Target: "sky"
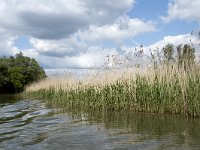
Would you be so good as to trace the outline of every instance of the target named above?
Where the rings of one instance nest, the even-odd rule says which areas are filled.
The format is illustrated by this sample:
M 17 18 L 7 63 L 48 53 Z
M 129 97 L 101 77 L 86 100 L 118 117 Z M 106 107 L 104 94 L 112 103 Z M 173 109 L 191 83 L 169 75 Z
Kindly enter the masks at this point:
M 141 45 L 142 45 L 146 51 L 150 48 L 162 47 L 169 43 L 176 45 L 183 43 L 188 43 L 191 39 L 195 42 L 199 42 L 198 34 L 191 35 L 191 32 L 198 33 L 200 25 L 200 0 L 112 0 L 74 0 L 72 1 L 62 0 L 0 0 L 0 56 L 11 56 L 21 51 L 26 56 L 34 58 L 46 69 L 71 68 L 97 68 L 103 64 L 107 55 L 123 55 Z

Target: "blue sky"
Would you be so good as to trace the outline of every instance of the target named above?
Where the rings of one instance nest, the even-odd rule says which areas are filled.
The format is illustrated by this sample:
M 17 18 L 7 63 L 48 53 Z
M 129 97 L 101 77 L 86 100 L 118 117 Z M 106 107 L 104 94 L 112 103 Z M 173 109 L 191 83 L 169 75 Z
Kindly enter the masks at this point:
M 111 54 L 121 54 L 142 44 L 147 48 L 154 46 L 159 46 L 161 47 L 170 42 L 174 44 L 187 41 L 192 30 L 199 31 L 200 16 L 199 14 L 200 4 L 199 0 L 139 0 L 103 0 L 99 1 L 87 0 L 76 0 L 69 2 L 62 0 L 45 0 L 41 2 L 40 0 L 2 0 L 0 3 L 0 17 L 1 21 L 0 26 L 0 56 L 6 56 L 13 55 L 21 50 L 26 56 L 33 57 L 45 68 L 88 68 L 100 66 L 103 62 L 106 55 Z M 118 50 L 123 48 L 123 52 Z
M 158 20 L 160 16 L 162 16 L 167 15 L 167 11 L 166 11 L 168 7 L 168 0 L 147 0 L 149 1 L 145 0 L 137 0 L 135 5 L 132 9 L 128 14 L 130 17 L 135 17 L 142 18 L 150 20 Z
M 33 48 L 32 44 L 29 42 L 29 38 L 25 36 L 21 36 L 17 38 L 14 42 L 14 46 L 18 47 L 20 49 L 24 50 Z
M 178 35 L 190 33 L 192 30 L 196 30 L 199 29 L 199 25 L 198 22 L 194 21 L 180 20 L 178 19 L 168 23 L 163 22 L 163 21 L 161 18 L 161 16 L 166 16 L 167 14 L 169 0 L 137 0 L 135 7 L 127 14 L 131 17 L 135 17 L 140 18 L 147 20 L 151 20 L 157 23 L 157 31 L 155 32 L 145 34 L 135 37 L 135 40 L 139 42 L 139 43 L 143 43 L 145 45 L 149 45 L 154 43 L 162 39 L 163 39 L 164 36 L 174 35 Z

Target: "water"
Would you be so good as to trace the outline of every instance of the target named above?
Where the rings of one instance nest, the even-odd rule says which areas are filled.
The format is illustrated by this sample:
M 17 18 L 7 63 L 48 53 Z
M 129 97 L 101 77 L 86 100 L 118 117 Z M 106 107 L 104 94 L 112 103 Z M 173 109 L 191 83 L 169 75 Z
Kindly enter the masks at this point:
M 96 150 L 113 150 L 111 149 L 119 150 L 123 149 L 148 150 L 178 149 L 182 150 L 187 149 L 200 149 L 200 120 L 198 119 L 194 120 L 188 119 L 182 116 L 177 116 L 148 114 L 125 112 L 113 112 L 91 111 L 67 110 L 47 108 L 43 102 L 39 100 L 18 100 L 11 96 L 0 96 L 0 150 Z

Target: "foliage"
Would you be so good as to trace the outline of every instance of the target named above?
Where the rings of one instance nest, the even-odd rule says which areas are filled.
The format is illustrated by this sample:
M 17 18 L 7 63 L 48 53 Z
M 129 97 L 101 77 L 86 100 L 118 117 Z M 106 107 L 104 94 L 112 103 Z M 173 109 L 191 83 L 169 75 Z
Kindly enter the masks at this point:
M 181 45 L 180 44 L 177 48 L 177 53 L 178 63 L 179 67 L 184 67 L 185 70 L 189 69 L 192 65 L 194 65 L 195 56 L 194 52 L 195 54 L 195 49 L 190 46 L 190 45 L 187 44 L 183 46 Z
M 172 44 L 167 44 L 163 49 L 164 54 L 164 58 L 167 64 L 171 63 L 169 62 L 172 61 L 174 60 L 174 55 L 173 57 L 174 53 L 174 49 Z
M 46 75 L 44 71 L 39 65 L 35 59 L 24 56 L 21 52 L 17 54 L 16 53 L 15 57 L 5 58 L 7 57 L 0 58 L 0 93 L 10 93 L 21 92 L 24 88 L 27 85 L 35 81 L 37 81 L 46 77 Z
M 178 68 L 177 65 L 164 65 L 164 66 L 149 70 L 144 73 L 140 73 L 130 76 L 130 78 L 126 78 L 123 76 L 117 80 L 110 82 L 106 81 L 102 84 L 95 84 L 100 81 L 94 81 L 90 80 L 89 83 L 83 83 L 86 81 L 79 83 L 73 81 L 66 86 L 59 83 L 53 78 L 51 84 L 48 85 L 50 79 L 48 80 L 44 80 L 27 88 L 24 94 L 35 98 L 39 98 L 46 99 L 47 104 L 56 107 L 62 107 L 71 109 L 82 108 L 88 108 L 100 110 L 129 110 L 134 111 L 155 113 L 168 114 L 184 114 L 188 116 L 195 117 L 200 116 L 200 66 L 195 66 L 188 72 L 183 68 Z M 36 90 L 37 84 L 42 85 L 46 85 L 48 86 L 37 88 Z M 103 78 L 104 74 L 101 74 L 101 78 Z M 74 85 L 71 88 L 70 85 Z
M 177 63 L 179 68 L 185 68 L 183 69 L 188 70 L 193 64 L 194 66 L 195 54 L 195 49 L 191 46 L 187 44 L 183 45 L 182 44 L 177 46 L 175 50 L 174 46 L 171 44 L 167 44 L 163 49 L 164 59 L 163 57 L 164 61 L 164 65 L 165 64 L 169 65 L 171 61 L 171 64 L 176 62 Z M 176 51 L 176 56 L 175 54 Z
M 98 76 L 94 76 L 95 80 L 89 80 L 73 81 L 66 84 L 66 82 L 58 82 L 58 79 L 53 79 L 49 78 L 40 82 L 33 84 L 26 88 L 25 93 L 30 96 L 42 98 L 46 99 L 48 104 L 59 107 L 70 108 L 85 108 L 113 110 L 128 110 L 154 113 L 183 114 L 193 117 L 200 117 L 200 66 L 195 61 L 195 49 L 189 45 L 180 45 L 176 48 L 172 45 L 168 44 L 163 49 L 163 51 L 156 51 L 151 54 L 153 58 L 152 64 L 157 63 L 156 66 L 142 71 L 138 73 L 136 69 L 128 74 L 129 70 L 127 69 L 121 70 L 125 74 L 115 80 L 116 76 L 120 73 L 120 68 L 117 73 L 110 69 L 110 74 L 109 76 L 111 80 L 103 80 L 107 75 L 101 72 Z

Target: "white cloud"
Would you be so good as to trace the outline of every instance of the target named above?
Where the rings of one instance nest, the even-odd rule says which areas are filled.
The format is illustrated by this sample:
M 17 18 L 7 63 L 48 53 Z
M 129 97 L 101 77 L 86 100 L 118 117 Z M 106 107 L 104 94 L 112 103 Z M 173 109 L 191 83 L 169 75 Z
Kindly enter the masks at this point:
M 79 55 L 68 56 L 67 54 L 63 54 L 63 57 L 56 57 L 52 54 L 53 55 L 46 55 L 42 54 L 42 49 L 45 49 L 46 46 L 44 46 L 43 41 L 38 40 L 35 45 L 35 49 L 25 50 L 23 52 L 26 56 L 30 56 L 36 58 L 40 63 L 43 67 L 48 68 L 97 68 L 102 66 L 105 62 L 106 57 L 109 53 L 110 57 L 113 54 L 123 59 L 125 54 L 132 51 L 135 52 L 135 47 L 128 47 L 125 45 L 121 47 L 122 51 L 122 53 L 118 53 L 120 52 L 115 48 L 113 48 L 107 49 L 100 46 L 93 46 L 87 47 L 87 49 L 82 53 L 78 53 Z M 149 49 L 153 50 L 158 48 L 161 50 L 165 45 L 170 44 L 174 44 L 172 45 L 177 46 L 180 44 L 191 44 L 191 42 L 199 48 L 199 41 L 198 37 L 190 35 L 191 34 L 183 34 L 185 35 L 170 36 L 166 36 L 161 40 L 151 45 L 143 47 L 144 51 L 144 53 L 143 57 L 139 58 L 137 57 L 133 57 L 134 59 L 132 63 L 136 63 L 137 64 L 139 62 L 144 65 L 145 63 L 149 63 L 148 56 L 150 56 L 150 54 Z M 51 44 L 49 40 L 47 43 L 47 47 Z M 198 51 L 196 51 L 198 54 L 199 49 L 195 49 Z M 137 50 L 141 49 L 137 46 Z M 37 42 L 41 43 L 43 44 L 38 44 Z M 41 49 L 41 51 L 38 50 Z M 55 44 L 54 42 L 53 45 Z
M 33 38 L 30 39 L 30 42 L 40 55 L 52 56 L 53 57 L 58 57 L 73 56 L 78 55 L 86 51 L 88 47 L 87 48 L 87 44 L 81 41 L 78 41 L 76 37 L 70 37 L 72 38 L 57 40 L 44 40 Z
M 81 55 L 75 58 L 74 59 L 74 60 L 80 68 L 97 68 L 101 65 L 103 65 L 104 59 L 107 53 L 108 55 L 109 51 L 103 51 L 101 47 L 90 47 L 90 48 L 87 53 Z
M 194 47 L 195 49 L 196 56 L 199 57 L 200 51 L 200 44 L 199 37 L 194 35 L 186 34 L 182 34 L 184 35 L 170 36 L 165 36 L 162 40 L 158 41 L 155 43 L 147 46 L 137 47 L 128 47 L 125 45 L 121 47 L 124 53 L 117 56 L 121 56 L 125 63 L 125 65 L 130 65 L 134 66 L 135 65 L 140 64 L 140 67 L 146 67 L 152 63 L 151 60 L 151 52 L 153 55 L 154 53 L 157 60 L 158 60 L 161 55 L 162 58 L 163 54 L 162 51 L 164 46 L 165 47 L 168 44 L 172 44 L 174 47 L 175 48 L 179 45 L 183 45 L 188 44 Z M 141 51 L 142 49 L 143 53 L 141 53 Z M 128 57 L 129 59 L 125 58 Z
M 139 19 L 131 19 L 127 17 L 120 17 L 120 18 L 116 20 L 113 24 L 107 24 L 103 26 L 99 26 L 91 25 L 89 29 L 89 30 L 84 31 L 79 33 L 82 40 L 95 41 L 107 40 L 118 41 L 122 41 L 127 38 L 133 37 L 139 34 L 146 32 L 150 32 L 155 31 L 155 25 L 151 22 L 145 22 Z
M 110 40 L 117 43 L 122 41 L 127 38 L 133 37 L 145 32 L 151 32 L 155 30 L 155 24 L 151 22 L 138 19 L 139 18 L 130 18 L 127 16 L 127 12 L 134 7 L 135 0 L 75 0 L 71 1 L 61 0 L 1 0 L 0 4 L 0 56 L 7 55 L 13 55 L 17 52 L 22 51 L 27 56 L 36 58 L 39 63 L 46 68 L 65 68 L 69 67 L 85 68 L 83 67 L 89 68 L 101 65 L 103 62 L 106 55 L 111 52 L 117 53 L 117 49 L 107 49 L 97 44 L 91 44 L 92 41 L 101 41 Z M 28 37 L 33 48 L 25 50 L 21 50 L 15 46 L 15 40 L 21 36 Z
M 42 55 L 35 49 L 23 50 L 24 55 L 33 57 L 40 62 L 41 65 L 46 68 L 96 68 L 101 66 L 102 65 L 103 65 L 105 57 L 110 53 L 117 53 L 115 49 L 108 49 L 102 50 L 102 47 L 90 47 L 86 52 L 76 56 L 72 56 L 56 57 L 48 55 Z
M 96 25 L 103 25 L 106 23 L 111 23 L 117 18 L 121 15 L 125 14 L 129 9 L 133 7 L 134 0 L 120 0 L 122 1 L 114 0 L 103 0 L 99 1 L 87 0 L 75 0 L 71 1 L 61 0 L 42 0 L 44 1 L 36 0 L 4 0 L 0 2 L 0 24 L 3 28 L 16 33 L 19 34 L 31 36 L 36 38 L 47 39 L 58 39 L 62 38 L 67 37 L 80 30 L 86 28 L 91 24 Z
M 14 46 L 14 42 L 17 37 L 15 36 L 13 36 L 8 33 L 7 33 L 4 31 L 0 29 L 0 57 L 4 56 L 8 56 L 13 55 L 20 50 L 16 49 L 18 48 Z
M 168 6 L 168 16 L 164 17 L 162 17 L 166 22 L 173 21 L 171 20 L 177 19 L 189 21 L 198 21 L 196 22 L 200 23 L 200 12 L 199 14 L 200 6 L 200 1 L 198 0 L 171 0 Z
M 172 44 L 175 47 L 182 44 L 182 45 L 187 44 L 194 46 L 196 49 L 197 50 L 200 50 L 200 49 L 199 49 L 200 45 L 199 37 L 194 35 L 188 34 L 182 34 L 184 35 L 168 36 L 163 37 L 163 39 L 154 43 L 153 44 L 141 47 L 140 46 L 134 47 L 128 47 L 125 45 L 120 48 L 125 52 L 123 53 L 136 52 L 142 49 L 143 49 L 144 55 L 149 55 L 151 50 L 152 52 L 158 50 L 162 51 L 163 47 L 164 47 L 168 44 Z
M 157 48 L 161 49 L 168 44 L 174 44 L 172 45 L 177 46 L 181 44 L 189 44 L 189 45 L 193 44 L 194 46 L 198 46 L 200 44 L 199 42 L 199 38 L 196 36 L 188 34 L 182 34 L 184 35 L 170 36 L 165 36 L 164 39 L 157 42 L 147 47 L 146 49 L 152 49 L 152 50 Z

